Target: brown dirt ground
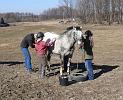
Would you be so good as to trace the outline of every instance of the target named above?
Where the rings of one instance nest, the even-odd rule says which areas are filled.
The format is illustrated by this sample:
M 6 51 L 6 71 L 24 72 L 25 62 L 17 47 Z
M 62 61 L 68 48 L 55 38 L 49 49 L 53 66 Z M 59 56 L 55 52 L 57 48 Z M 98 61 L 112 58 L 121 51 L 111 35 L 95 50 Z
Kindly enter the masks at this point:
M 14 26 L 6 27 L 7 28 L 1 27 L 0 30 L 0 100 L 123 100 L 123 26 L 119 25 L 108 26 L 96 25 L 83 25 L 83 32 L 84 32 L 89 29 L 90 30 L 94 33 L 94 40 L 95 44 L 94 49 L 94 60 L 93 60 L 95 72 L 96 72 L 95 76 L 97 76 L 95 80 L 91 81 L 77 82 L 68 86 L 60 86 L 59 84 L 59 80 L 58 78 L 59 74 L 48 77 L 44 79 L 40 79 L 39 76 L 38 71 L 31 73 L 26 72 L 23 66 L 23 58 L 19 47 L 21 39 L 28 33 L 30 32 L 34 32 L 43 31 L 43 32 L 50 31 L 57 32 L 58 34 L 62 33 L 69 24 L 66 25 L 62 24 L 57 23 L 59 22 L 46 21 L 48 22 L 28 23 L 17 23 L 16 22 Z M 77 48 L 73 55 L 72 62 L 75 65 L 78 61 L 78 63 L 82 63 L 84 58 L 81 52 L 77 52 Z M 36 56 L 35 55 L 35 50 L 31 49 L 33 69 L 38 69 L 38 65 Z M 58 58 L 54 56 L 51 61 L 52 64 L 56 64 L 59 63 L 59 58 Z

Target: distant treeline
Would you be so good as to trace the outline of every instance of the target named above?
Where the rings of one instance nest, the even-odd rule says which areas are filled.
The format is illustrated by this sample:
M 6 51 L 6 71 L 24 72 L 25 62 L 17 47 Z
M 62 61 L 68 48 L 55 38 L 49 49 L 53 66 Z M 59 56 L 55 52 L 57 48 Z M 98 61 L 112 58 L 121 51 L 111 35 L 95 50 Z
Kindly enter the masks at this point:
M 115 23 L 122 24 L 123 22 L 123 0 L 61 0 L 60 5 L 59 7 L 55 8 L 53 8 L 46 10 L 39 15 L 36 15 L 32 13 L 18 13 L 20 12 L 14 13 L 0 13 L 0 17 L 2 17 L 8 22 L 22 22 L 31 21 L 35 22 L 44 20 L 57 19 L 74 19 L 79 19 L 81 23 L 85 23 L 83 24 L 90 23 L 96 23 L 103 24 L 105 23 L 111 25 L 109 24 Z

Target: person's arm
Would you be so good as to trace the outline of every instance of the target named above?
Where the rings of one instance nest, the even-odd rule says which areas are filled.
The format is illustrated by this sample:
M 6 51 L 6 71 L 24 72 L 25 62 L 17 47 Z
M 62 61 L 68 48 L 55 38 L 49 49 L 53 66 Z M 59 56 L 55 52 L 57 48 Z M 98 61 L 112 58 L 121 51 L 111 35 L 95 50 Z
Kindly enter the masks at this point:
M 90 44 L 93 48 L 94 47 L 94 43 L 92 35 L 90 38 Z
M 31 48 L 35 48 L 34 41 L 30 39 L 29 41 L 29 45 Z

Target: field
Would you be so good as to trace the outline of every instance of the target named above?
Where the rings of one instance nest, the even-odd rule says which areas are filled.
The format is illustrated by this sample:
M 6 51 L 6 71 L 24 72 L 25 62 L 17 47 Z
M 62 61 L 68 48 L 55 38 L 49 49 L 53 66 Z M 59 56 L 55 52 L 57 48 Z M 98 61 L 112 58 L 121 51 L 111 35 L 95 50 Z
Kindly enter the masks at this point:
M 1 27 L 0 30 L 0 100 L 123 100 L 123 26 L 121 25 L 114 25 L 110 26 L 102 25 L 82 25 L 83 29 L 82 31 L 84 32 L 89 29 L 93 32 L 94 36 L 94 61 L 93 59 L 95 75 L 95 80 L 91 81 L 77 82 L 68 86 L 60 86 L 59 83 L 59 78 L 58 80 L 59 73 L 55 75 L 53 75 L 44 79 L 39 79 L 37 56 L 36 58 L 35 50 L 30 48 L 32 59 L 33 68 L 35 69 L 35 72 L 31 73 L 26 72 L 23 66 L 23 59 L 20 48 L 20 43 L 22 39 L 27 33 L 34 32 L 38 32 L 40 31 L 45 32 L 49 31 L 58 33 L 59 34 L 65 31 L 66 27 L 70 25 L 66 24 L 68 25 L 61 24 L 55 21 L 46 21 L 48 22 L 24 23 L 15 23 L 9 27 Z M 77 51 L 79 49 L 76 49 L 73 56 L 72 61 L 73 62 L 75 66 L 77 62 L 81 64 L 84 60 L 82 53 Z M 51 64 L 56 64 L 60 62 L 58 58 L 54 56 L 51 60 Z

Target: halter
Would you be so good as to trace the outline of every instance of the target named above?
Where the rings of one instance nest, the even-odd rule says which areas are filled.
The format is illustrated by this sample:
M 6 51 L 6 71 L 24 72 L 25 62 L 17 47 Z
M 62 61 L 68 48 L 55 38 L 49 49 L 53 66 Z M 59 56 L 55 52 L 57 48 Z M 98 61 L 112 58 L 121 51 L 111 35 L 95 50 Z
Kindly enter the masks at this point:
M 73 29 L 74 33 L 73 31 L 74 34 L 73 38 L 75 41 L 79 40 L 77 36 L 79 30 L 76 29 L 76 27 L 73 27 Z

